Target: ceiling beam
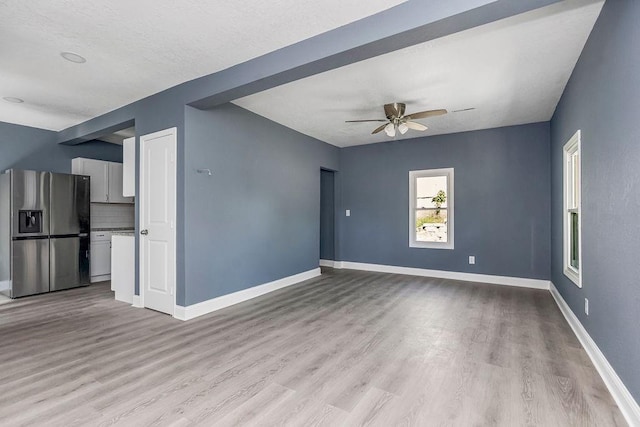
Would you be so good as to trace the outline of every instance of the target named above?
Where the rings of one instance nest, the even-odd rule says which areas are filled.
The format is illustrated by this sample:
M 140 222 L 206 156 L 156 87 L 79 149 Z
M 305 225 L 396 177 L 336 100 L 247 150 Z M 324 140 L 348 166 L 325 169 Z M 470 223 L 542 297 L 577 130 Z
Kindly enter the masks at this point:
M 193 95 L 189 105 L 197 108 L 206 109 L 246 96 L 310 76 L 449 35 L 556 3 L 562 0 L 450 0 L 443 2 L 412 0 L 374 15 L 218 72 L 189 82 Z
M 212 108 L 230 101 L 323 72 L 469 29 L 556 3 L 562 0 L 449 0 L 445 2 L 418 0 L 410 0 L 390 9 L 223 70 L 176 86 L 78 125 L 59 132 L 58 141 L 65 144 L 77 144 L 114 131 L 121 125 L 136 118 L 136 112 L 151 105 L 166 110 L 176 110 L 176 106 L 168 107 L 164 103 L 177 103 L 203 109 Z
M 67 145 L 74 145 L 94 140 L 98 140 L 102 137 L 133 126 L 135 125 L 135 120 L 133 116 L 125 115 L 126 118 L 119 119 L 110 116 L 110 113 L 103 115 L 68 129 L 58 132 L 58 142 Z M 67 135 L 73 134 L 79 135 L 72 138 L 67 138 Z

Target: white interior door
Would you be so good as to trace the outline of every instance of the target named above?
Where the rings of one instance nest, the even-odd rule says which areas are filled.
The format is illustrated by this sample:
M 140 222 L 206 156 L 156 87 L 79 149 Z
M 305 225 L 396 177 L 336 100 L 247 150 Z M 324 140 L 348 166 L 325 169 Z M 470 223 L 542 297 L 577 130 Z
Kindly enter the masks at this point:
M 176 206 L 176 160 L 177 132 L 176 127 L 141 137 L 140 188 L 140 221 L 141 237 L 140 244 L 141 300 L 145 307 L 173 315 L 175 303 L 176 261 L 176 237 L 175 228 Z

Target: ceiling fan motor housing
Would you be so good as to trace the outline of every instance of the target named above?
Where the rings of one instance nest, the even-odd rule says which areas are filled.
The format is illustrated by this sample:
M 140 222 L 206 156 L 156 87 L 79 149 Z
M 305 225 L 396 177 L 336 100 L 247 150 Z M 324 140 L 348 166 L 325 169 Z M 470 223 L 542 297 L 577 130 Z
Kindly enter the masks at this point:
M 402 103 L 394 103 L 390 104 L 385 104 L 384 108 L 386 116 L 390 121 L 401 119 L 404 115 L 406 108 L 406 104 Z

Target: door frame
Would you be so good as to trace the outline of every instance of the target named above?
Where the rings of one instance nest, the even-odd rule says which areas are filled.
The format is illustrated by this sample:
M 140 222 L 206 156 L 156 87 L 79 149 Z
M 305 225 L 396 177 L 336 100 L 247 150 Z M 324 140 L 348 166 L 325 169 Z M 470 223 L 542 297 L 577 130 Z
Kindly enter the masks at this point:
M 338 192 L 337 188 L 338 182 L 338 175 L 339 171 L 337 170 L 321 166 L 320 169 L 319 181 L 320 187 L 320 193 L 322 193 L 322 172 L 330 172 L 333 176 L 333 211 L 332 215 L 333 225 L 333 260 L 327 260 L 323 259 L 319 250 L 319 265 L 322 266 L 335 268 L 335 265 L 339 262 L 337 261 L 338 255 L 337 251 L 338 243 L 338 222 Z M 321 226 L 321 213 L 320 216 L 320 240 L 322 239 Z M 321 203 L 319 208 L 322 209 Z
M 175 157 L 173 162 L 175 179 L 175 191 L 173 195 L 175 211 L 174 213 L 173 238 L 173 248 L 174 273 L 173 283 L 174 287 L 173 292 L 173 308 L 172 313 L 168 313 L 173 317 L 175 317 L 177 302 L 177 232 L 177 189 L 177 128 L 174 127 L 140 136 L 140 152 L 138 165 L 139 175 L 139 230 L 145 229 L 143 224 L 145 208 L 145 177 L 144 170 L 145 160 L 145 146 L 150 143 L 159 138 L 167 136 L 173 136 L 173 153 Z M 139 291 L 140 307 L 146 308 L 144 300 L 145 284 L 144 266 L 145 256 L 144 246 L 141 241 L 142 238 L 138 234 L 139 244 L 138 254 L 139 258 Z

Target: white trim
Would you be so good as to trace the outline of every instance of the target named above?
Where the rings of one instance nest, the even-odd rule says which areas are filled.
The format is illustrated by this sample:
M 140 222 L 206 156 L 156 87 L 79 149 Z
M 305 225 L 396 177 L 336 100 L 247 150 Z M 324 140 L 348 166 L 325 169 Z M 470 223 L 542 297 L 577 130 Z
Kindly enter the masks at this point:
M 328 260 L 320 259 L 319 264 L 322 267 L 335 267 L 336 261 L 332 260 Z
M 10 280 L 6 280 L 4 281 L 0 281 L 0 291 L 7 291 L 11 290 L 12 286 L 12 282 Z
M 140 214 L 140 229 L 146 229 L 145 224 L 142 222 L 144 218 L 144 172 L 143 170 L 145 157 L 144 152 L 145 144 L 153 140 L 166 136 L 173 136 L 173 166 L 176 180 L 173 194 L 175 211 L 174 214 L 173 237 L 173 258 L 174 262 L 173 299 L 173 313 L 167 313 L 176 317 L 177 299 L 177 252 L 176 248 L 177 242 L 177 236 L 175 223 L 177 219 L 177 193 L 178 189 L 177 182 L 177 166 L 178 162 L 177 155 L 177 140 L 178 136 L 177 127 L 173 127 L 167 129 L 144 135 L 140 137 L 140 153 L 138 166 L 139 172 L 139 192 Z M 134 297 L 134 305 L 138 302 L 140 307 L 145 307 L 144 298 L 144 245 L 140 241 L 139 248 L 139 295 Z
M 590 336 L 580 321 L 562 297 L 555 286 L 551 282 L 550 287 L 550 291 L 557 305 L 590 358 L 617 404 L 626 420 L 630 426 L 640 426 L 640 407 L 592 338 Z
M 454 208 L 454 168 L 442 168 L 440 169 L 418 170 L 409 171 L 409 247 L 414 248 L 443 249 L 454 250 L 454 219 L 455 215 Z M 447 192 L 446 196 L 447 210 L 447 242 L 424 242 L 416 240 L 416 225 L 415 213 L 417 209 L 416 204 L 416 179 L 424 177 L 442 177 L 447 176 Z
M 360 270 L 386 273 L 439 278 L 482 283 L 487 283 L 501 285 L 547 290 L 549 289 L 550 281 L 546 280 L 480 274 L 416 268 L 384 265 L 341 261 L 334 263 L 334 268 Z
M 133 298 L 132 306 L 138 308 L 144 308 L 144 305 L 139 295 L 134 295 Z
M 91 276 L 90 281 L 90 283 L 95 283 L 107 281 L 111 280 L 111 276 L 112 275 L 109 274 L 105 275 Z
M 311 270 L 253 287 L 188 306 L 176 306 L 174 317 L 177 319 L 186 321 L 257 297 L 277 290 L 286 287 L 317 277 L 321 275 L 320 268 Z
M 563 245 L 563 271 L 566 276 L 580 288 L 582 288 L 582 211 L 582 179 L 581 138 L 581 130 L 578 130 L 563 147 Z M 568 192 L 570 180 L 569 175 L 570 171 L 567 164 L 569 157 L 577 153 L 579 161 L 578 170 L 579 174 L 578 179 L 577 209 L 578 217 L 578 233 L 579 257 L 578 261 L 579 267 L 577 270 L 573 267 L 569 265 L 570 237 L 570 228 L 568 210 Z

